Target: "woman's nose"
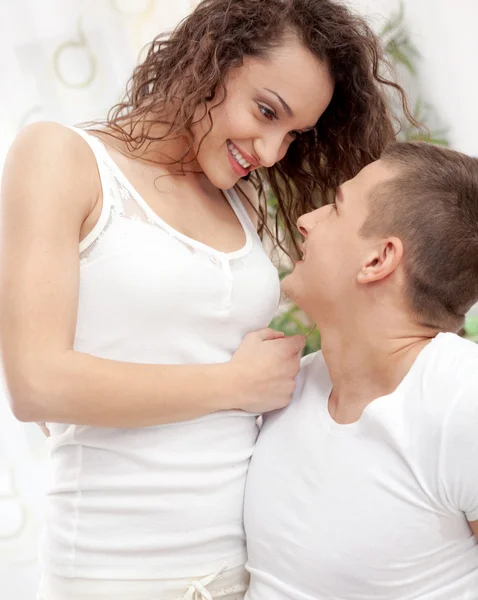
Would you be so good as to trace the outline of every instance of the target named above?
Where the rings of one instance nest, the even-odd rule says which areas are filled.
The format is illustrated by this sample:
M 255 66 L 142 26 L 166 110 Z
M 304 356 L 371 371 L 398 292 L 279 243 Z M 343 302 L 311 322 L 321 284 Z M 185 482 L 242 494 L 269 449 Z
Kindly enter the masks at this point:
M 273 136 L 271 135 L 266 138 L 262 138 L 255 143 L 255 150 L 262 166 L 270 168 L 285 156 L 288 146 L 282 136 L 278 135 Z

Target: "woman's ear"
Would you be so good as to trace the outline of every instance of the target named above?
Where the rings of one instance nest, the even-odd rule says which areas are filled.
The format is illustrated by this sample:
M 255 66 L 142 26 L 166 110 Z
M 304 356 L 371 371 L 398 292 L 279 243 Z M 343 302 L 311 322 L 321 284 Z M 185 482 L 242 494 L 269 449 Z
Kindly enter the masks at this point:
M 401 262 L 403 255 L 403 245 L 401 240 L 396 237 L 391 237 L 380 241 L 377 246 L 367 257 L 357 276 L 357 281 L 362 284 L 373 283 L 384 279 L 393 273 L 397 268 Z

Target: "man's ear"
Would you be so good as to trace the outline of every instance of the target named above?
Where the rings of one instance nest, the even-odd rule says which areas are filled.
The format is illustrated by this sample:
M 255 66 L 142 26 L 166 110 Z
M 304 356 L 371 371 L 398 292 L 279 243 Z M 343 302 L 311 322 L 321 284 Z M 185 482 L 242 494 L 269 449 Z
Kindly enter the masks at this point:
M 395 271 L 401 262 L 403 255 L 403 245 L 401 240 L 396 237 L 391 237 L 380 241 L 375 249 L 366 256 L 366 259 L 357 276 L 358 283 L 364 284 L 371 283 L 385 279 Z

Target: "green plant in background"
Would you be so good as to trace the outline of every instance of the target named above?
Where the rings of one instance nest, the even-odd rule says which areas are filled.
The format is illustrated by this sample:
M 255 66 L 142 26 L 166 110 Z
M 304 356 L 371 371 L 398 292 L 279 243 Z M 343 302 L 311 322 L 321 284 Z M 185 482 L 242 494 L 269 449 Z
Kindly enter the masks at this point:
M 449 146 L 449 141 L 447 137 L 447 128 L 435 128 L 429 131 L 428 135 L 424 136 L 422 132 L 418 131 L 414 126 L 407 121 L 402 122 L 402 129 L 398 137 L 400 140 L 411 141 L 426 141 L 426 142 L 447 147 Z M 413 110 L 413 116 L 421 124 L 426 125 L 434 115 L 434 110 L 431 104 L 425 102 L 420 98 L 418 98 L 415 103 Z
M 405 11 L 403 2 L 400 2 L 399 8 L 396 14 L 392 15 L 379 33 L 383 43 L 385 52 L 393 64 L 398 65 L 402 65 L 414 76 L 418 75 L 415 66 L 415 62 L 420 56 L 418 51 L 410 39 L 409 34 L 404 25 Z
M 288 336 L 298 334 L 306 337 L 306 344 L 304 350 L 304 355 L 314 352 L 320 348 L 320 331 L 310 323 L 300 309 L 294 304 L 290 303 L 281 314 L 274 319 L 271 325 L 272 328 L 282 331 Z
M 405 25 L 404 3 L 400 2 L 399 9 L 388 21 L 382 29 L 380 33 L 386 53 L 392 66 L 397 69 L 405 69 L 406 75 L 414 80 L 417 76 L 416 63 L 420 58 L 419 53 L 413 44 Z M 320 333 L 297 306 L 290 302 L 283 301 L 279 315 L 272 322 L 271 327 L 281 331 L 288 335 L 300 334 L 307 338 L 304 355 L 320 349 Z M 432 128 L 429 123 L 436 122 L 436 116 L 431 105 L 418 98 L 415 103 L 413 113 L 414 119 L 428 128 L 428 133 L 425 137 L 423 132 L 415 128 L 404 119 L 400 119 L 401 128 L 397 138 L 404 141 L 425 141 L 430 143 L 448 146 L 447 130 L 443 128 Z M 478 342 L 478 315 L 467 316 L 463 333 L 469 339 Z M 271 217 L 275 216 L 277 203 L 273 195 L 269 201 L 269 210 Z M 290 272 L 290 268 L 286 268 L 282 266 L 279 270 L 281 279 Z
M 417 80 L 416 62 L 420 60 L 420 54 L 411 40 L 405 24 L 405 11 L 403 2 L 401 1 L 397 12 L 391 16 L 378 35 L 382 40 L 385 53 L 389 60 L 391 65 L 395 70 L 404 69 L 407 76 L 413 80 Z M 427 135 L 417 129 L 405 119 L 400 120 L 401 129 L 397 139 L 404 141 L 422 141 L 445 146 L 449 145 L 446 128 L 430 128 L 430 123 L 436 121 L 436 114 L 431 104 L 424 102 L 421 98 L 417 98 L 412 112 L 416 121 L 428 128 Z
M 474 314 L 475 315 L 470 315 L 466 317 L 464 328 L 464 336 L 473 341 L 478 343 L 478 315 Z

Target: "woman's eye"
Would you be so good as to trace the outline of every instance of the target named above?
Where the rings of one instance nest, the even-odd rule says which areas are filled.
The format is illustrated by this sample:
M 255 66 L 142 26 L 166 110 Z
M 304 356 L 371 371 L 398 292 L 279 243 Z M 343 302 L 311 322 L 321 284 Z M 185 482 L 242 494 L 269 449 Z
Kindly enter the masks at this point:
M 259 108 L 261 112 L 268 120 L 272 121 L 272 120 L 277 118 L 275 111 L 274 111 L 266 106 L 259 104 Z

